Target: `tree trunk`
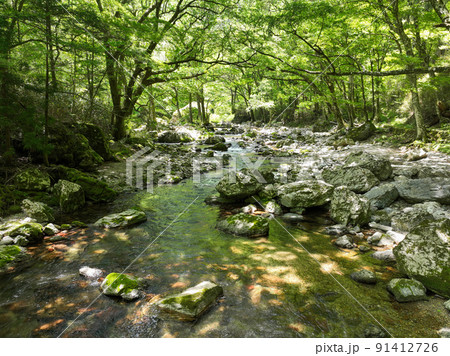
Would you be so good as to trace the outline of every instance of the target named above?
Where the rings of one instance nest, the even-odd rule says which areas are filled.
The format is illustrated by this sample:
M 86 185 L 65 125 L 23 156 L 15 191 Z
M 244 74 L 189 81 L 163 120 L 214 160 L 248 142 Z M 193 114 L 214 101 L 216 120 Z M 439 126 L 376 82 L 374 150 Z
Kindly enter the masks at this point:
M 192 93 L 189 93 L 189 123 L 191 123 L 192 125 L 193 121 L 192 104 Z
M 416 125 L 416 139 L 426 142 L 427 138 L 427 134 L 421 107 L 420 100 L 417 83 L 417 79 L 416 75 L 408 75 L 408 80 L 411 87 L 411 92 L 412 108 L 414 112 L 415 119 Z

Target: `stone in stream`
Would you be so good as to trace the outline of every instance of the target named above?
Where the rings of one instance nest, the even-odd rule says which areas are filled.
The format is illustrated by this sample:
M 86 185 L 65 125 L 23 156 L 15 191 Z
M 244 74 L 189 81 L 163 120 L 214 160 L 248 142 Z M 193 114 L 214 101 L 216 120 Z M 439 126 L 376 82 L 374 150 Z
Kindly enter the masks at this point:
M 219 135 L 214 135 L 216 136 L 211 136 L 205 139 L 203 143 L 206 144 L 210 145 L 214 145 L 220 143 L 225 143 L 225 141 L 226 141 L 224 137 Z
M 251 214 L 255 213 L 258 209 L 257 208 L 254 204 L 251 204 L 246 206 L 241 209 L 241 212 L 247 214 Z
M 59 205 L 62 211 L 66 213 L 70 213 L 80 209 L 85 205 L 85 197 L 84 192 L 81 186 L 75 183 L 70 182 L 65 180 L 60 180 L 53 186 L 53 192 L 59 201 Z
M 389 184 L 384 184 L 373 188 L 369 191 L 364 194 L 364 196 L 370 203 L 373 208 L 379 209 L 383 209 L 391 205 L 398 198 L 399 194 L 394 184 L 388 183 Z
M 382 239 L 383 235 L 381 232 L 375 232 L 374 234 L 369 237 L 368 236 L 367 242 L 372 245 L 378 245 L 379 241 Z
M 214 145 L 210 148 L 214 151 L 226 151 L 228 150 L 228 146 L 224 143 L 218 143 Z
M 249 215 L 244 213 L 240 213 L 229 217 L 225 219 L 218 222 L 217 227 L 218 229 L 234 235 L 252 237 L 263 236 L 267 236 L 269 233 L 269 220 L 265 217 Z
M 12 237 L 8 236 L 4 236 L 0 241 L 0 245 L 13 245 L 14 243 L 14 239 Z
M 293 213 L 287 213 L 281 216 L 281 217 L 284 221 L 292 223 L 300 222 L 305 220 L 305 219 L 302 215 Z
M 325 228 L 325 232 L 330 235 L 335 236 L 339 236 L 344 234 L 348 232 L 346 225 L 338 224 L 331 226 Z
M 216 190 L 220 193 L 221 197 L 228 199 L 241 200 L 256 194 L 262 189 L 262 185 L 252 173 L 248 169 L 244 169 L 238 172 L 230 172 L 223 177 L 216 186 Z
M 10 264 L 20 259 L 24 256 L 25 256 L 25 250 L 22 248 L 18 246 L 14 245 L 0 245 L 0 272 L 2 272 L 6 270 Z
M 389 179 L 392 175 L 393 169 L 389 160 L 382 157 L 370 154 L 363 151 L 359 151 L 350 154 L 347 158 L 345 162 L 347 166 L 354 165 L 370 170 L 380 181 Z
M 444 303 L 444 307 L 450 312 L 450 299 L 448 300 Z
M 271 214 L 277 215 L 281 215 L 283 212 L 282 208 L 281 207 L 278 203 L 273 200 L 270 200 L 270 201 L 263 203 L 264 209 L 267 212 Z
M 41 223 L 51 222 L 55 221 L 53 209 L 43 203 L 39 202 L 34 202 L 28 199 L 23 199 L 21 207 L 25 214 L 30 217 Z
M 103 271 L 99 269 L 95 268 L 91 268 L 87 266 L 84 266 L 79 269 L 79 274 L 87 278 L 88 279 L 96 279 L 100 278 L 103 274 Z
M 52 236 L 60 232 L 59 231 L 59 230 L 54 224 L 50 223 L 51 224 L 47 224 L 43 229 L 44 234 L 47 236 Z
M 427 300 L 426 289 L 423 284 L 418 281 L 410 279 L 402 278 L 391 279 L 387 286 L 387 290 L 394 295 L 395 299 L 399 302 L 409 302 L 416 301 Z
M 192 137 L 190 137 L 187 133 L 183 132 L 169 131 L 164 131 L 158 135 L 157 141 L 160 143 L 177 143 L 190 142 L 192 141 Z
M 396 246 L 393 251 L 396 258 L 398 267 L 400 271 L 424 284 L 429 290 L 446 297 L 450 297 L 450 219 L 445 219 L 435 222 L 425 223 L 420 225 L 408 234 L 405 239 Z
M 442 338 L 450 338 L 450 328 L 443 328 L 438 331 L 438 335 Z
M 388 263 L 395 262 L 396 260 L 396 258 L 394 254 L 392 249 L 387 249 L 389 250 L 379 251 L 378 251 L 372 254 L 372 257 L 378 260 Z
M 409 203 L 419 203 L 427 201 L 435 201 L 444 204 L 450 204 L 450 178 L 426 178 L 422 179 L 404 179 L 394 182 L 399 193 L 400 197 Z
M 380 327 L 376 325 L 370 324 L 364 330 L 363 337 L 368 338 L 387 338 L 388 336 L 387 332 Z
M 352 236 L 344 235 L 340 237 L 335 241 L 335 245 L 341 248 L 350 249 L 351 249 L 354 247 L 353 240 L 351 237 Z
M 374 187 L 379 184 L 379 180 L 370 170 L 356 166 L 349 167 L 341 167 L 327 168 L 322 171 L 322 174 L 324 181 L 336 187 L 342 186 L 346 186 L 350 190 L 356 193 L 363 193 L 367 192 Z
M 345 187 L 337 187 L 334 191 L 331 201 L 331 216 L 333 220 L 341 224 L 346 225 L 350 224 L 355 225 L 364 225 L 369 222 L 370 216 L 370 206 L 368 201 L 364 198 L 356 194 Z
M 44 191 L 51 187 L 51 183 L 50 176 L 46 173 L 36 168 L 32 168 L 21 172 L 15 177 L 15 184 L 16 188 L 21 190 L 38 191 Z
M 146 221 L 147 219 L 145 212 L 133 209 L 129 209 L 120 213 L 112 214 L 104 217 L 96 221 L 94 225 L 107 228 L 122 228 L 127 227 L 141 223 Z
M 112 296 L 120 297 L 128 301 L 136 299 L 140 297 L 141 293 L 139 289 L 140 285 L 140 280 L 136 278 L 124 274 L 116 273 L 110 273 L 103 281 L 100 288 L 105 295 Z
M 376 130 L 376 128 L 374 124 L 370 122 L 368 122 L 358 127 L 351 128 L 348 132 L 346 137 L 355 141 L 362 141 L 366 140 L 374 134 Z
M 20 221 L 13 221 L 1 226 L 0 227 L 0 236 L 9 236 L 13 238 L 20 236 L 26 238 L 30 243 L 34 243 L 42 241 L 44 235 L 43 230 L 43 226 L 40 224 L 32 222 L 27 219 Z
M 377 283 L 377 279 L 375 273 L 372 272 L 364 269 L 351 273 L 350 277 L 355 281 L 360 283 L 367 284 L 375 284 Z
M 334 190 L 333 186 L 322 181 L 312 180 L 305 181 L 300 181 L 284 185 L 279 188 L 278 195 L 280 199 L 280 203 L 284 206 L 290 208 L 305 208 L 322 206 L 329 202 Z
M 183 321 L 191 321 L 195 320 L 207 311 L 223 294 L 223 288 L 210 281 L 204 281 L 194 287 L 188 289 L 181 293 L 170 296 L 163 299 L 158 302 L 157 305 L 163 312 L 174 316 Z

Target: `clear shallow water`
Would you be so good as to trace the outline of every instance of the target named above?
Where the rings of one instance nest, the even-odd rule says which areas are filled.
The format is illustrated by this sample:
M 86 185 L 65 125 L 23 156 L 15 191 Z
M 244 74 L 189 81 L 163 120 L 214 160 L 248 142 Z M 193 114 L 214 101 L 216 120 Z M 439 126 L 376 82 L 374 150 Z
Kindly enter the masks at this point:
M 442 304 L 443 300 L 433 296 L 428 302 L 398 304 L 385 291 L 385 283 L 399 274 L 394 268 L 375 263 L 368 255 L 353 251 L 341 251 L 333 246 L 331 237 L 322 234 L 323 212 L 311 211 L 308 220 L 300 225 L 288 225 L 271 221 L 270 237 L 257 239 L 238 238 L 216 230 L 215 225 L 219 216 L 228 212 L 204 204 L 204 198 L 213 192 L 215 183 L 220 177 L 218 173 L 207 173 L 208 184 L 197 186 L 190 180 L 174 186 L 157 187 L 152 194 L 144 192 L 124 195 L 111 205 L 89 207 L 76 217 L 89 223 L 112 211 L 120 211 L 130 207 L 139 207 L 147 212 L 148 222 L 130 229 L 105 231 L 91 227 L 70 232 L 66 240 L 54 243 L 48 242 L 30 249 L 31 257 L 15 271 L 0 276 L 0 337 L 55 337 L 65 330 L 63 337 L 361 337 L 367 324 L 377 324 L 342 287 L 346 289 L 395 337 L 435 337 L 437 330 L 450 324 L 449 317 Z M 195 323 L 161 319 L 149 301 L 179 291 L 205 280 L 211 280 L 224 287 L 224 297 L 208 313 Z M 123 271 L 139 255 L 127 271 L 148 281 L 145 298 L 129 303 L 100 295 L 98 282 L 90 282 L 78 275 L 78 269 L 84 265 L 103 269 L 106 273 Z M 381 281 L 375 286 L 362 285 L 352 281 L 347 275 L 363 266 L 376 272 Z M 172 221 L 190 204 L 190 208 L 174 222 Z M 243 153 L 233 144 L 232 154 Z M 338 284 L 328 273 L 337 278 Z

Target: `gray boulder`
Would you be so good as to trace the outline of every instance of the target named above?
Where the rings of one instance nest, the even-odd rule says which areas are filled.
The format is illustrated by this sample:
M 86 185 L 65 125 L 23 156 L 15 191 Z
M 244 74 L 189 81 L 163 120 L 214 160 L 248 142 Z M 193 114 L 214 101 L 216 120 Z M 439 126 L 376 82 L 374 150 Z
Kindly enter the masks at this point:
M 387 249 L 389 250 L 379 251 L 378 251 L 372 254 L 372 257 L 383 262 L 389 263 L 397 261 L 396 260 L 396 258 L 394 254 L 392 249 Z
M 269 232 L 269 219 L 259 216 L 255 216 L 241 213 L 229 217 L 225 219 L 218 222 L 217 227 L 218 229 L 234 235 L 251 237 L 262 236 L 267 236 Z
M 377 283 L 377 279 L 375 273 L 364 269 L 351 273 L 350 277 L 357 282 L 365 284 L 375 284 Z
M 427 300 L 426 289 L 423 284 L 418 281 L 410 279 L 400 278 L 402 279 L 394 279 L 389 282 L 387 286 L 387 290 L 392 294 L 398 302 L 410 302 L 414 301 Z
M 450 297 L 450 219 L 446 219 L 436 222 L 425 223 L 417 227 L 407 235 L 405 239 L 396 246 L 393 251 L 396 257 L 399 270 L 409 276 L 423 283 L 428 289 L 446 297 Z
M 238 172 L 230 172 L 223 177 L 216 186 L 216 190 L 220 193 L 221 197 L 229 199 L 242 200 L 246 198 L 256 194 L 262 189 L 262 185 L 252 173 L 249 170 L 245 169 Z
M 54 195 L 58 198 L 60 207 L 62 211 L 66 213 L 70 213 L 80 209 L 85 205 L 85 197 L 84 192 L 81 186 L 75 183 L 70 182 L 65 180 L 59 180 L 57 184 L 54 185 L 53 191 Z
M 263 203 L 263 204 L 265 211 L 271 214 L 277 215 L 281 215 L 283 212 L 282 208 L 281 207 L 278 203 L 273 200 L 270 200 L 270 201 Z
M 174 131 L 166 131 L 159 134 L 157 140 L 160 143 L 176 143 L 191 142 L 193 139 L 187 133 L 181 132 L 181 133 Z
M 338 224 L 336 225 L 330 226 L 325 228 L 325 232 L 330 235 L 339 236 L 344 234 L 348 232 L 346 225 Z
M 373 155 L 362 151 L 350 153 L 345 162 L 348 165 L 355 165 L 369 170 L 381 181 L 388 179 L 392 176 L 393 169 L 389 160 L 382 157 Z
M 400 197 L 409 203 L 419 203 L 429 201 L 434 201 L 443 204 L 450 204 L 450 178 L 426 178 L 422 179 L 404 179 L 394 182 L 399 193 Z
M 428 202 L 420 204 L 416 204 L 411 207 L 407 207 L 400 211 L 394 212 L 391 216 L 391 224 L 394 229 L 401 231 L 408 232 L 410 231 L 420 224 L 434 220 L 438 220 L 443 219 L 450 218 L 450 215 L 447 211 L 443 210 L 439 203 L 433 202 Z
M 305 208 L 321 206 L 329 202 L 331 198 L 334 189 L 333 186 L 322 181 L 312 180 L 305 181 L 301 181 L 287 184 L 280 187 L 279 190 L 278 195 L 280 199 L 280 203 L 284 206 L 290 208 Z
M 99 278 L 102 277 L 103 273 L 104 272 L 100 269 L 95 268 L 91 268 L 87 266 L 84 266 L 79 269 L 79 274 L 88 279 L 90 279 L 94 280 Z
M 47 173 L 40 170 L 36 168 L 32 168 L 21 172 L 15 177 L 15 184 L 16 188 L 21 190 L 38 191 L 44 191 L 50 188 L 51 184 L 50 177 Z
M 356 166 L 351 167 L 342 167 L 328 168 L 323 170 L 322 174 L 323 178 L 327 183 L 331 184 L 336 187 L 341 186 L 345 186 L 352 191 L 358 193 L 364 193 L 370 190 L 375 186 L 379 184 L 379 180 L 370 170 Z
M 347 235 L 344 235 L 335 240 L 335 245 L 341 248 L 352 249 L 354 246 L 352 237 Z
M 138 224 L 146 221 L 147 219 L 145 212 L 132 209 L 127 210 L 120 213 L 111 214 L 100 219 L 95 222 L 95 225 L 98 226 L 108 228 L 122 228 Z
M 38 222 L 42 223 L 49 222 L 53 222 L 55 221 L 53 209 L 43 203 L 39 202 L 34 202 L 28 199 L 22 200 L 22 209 L 26 215 L 34 219 Z
M 448 300 L 444 303 L 444 307 L 450 312 L 450 299 Z
M 167 297 L 159 301 L 156 306 L 165 313 L 174 316 L 179 319 L 185 321 L 191 321 L 195 320 L 207 311 L 223 294 L 223 288 L 210 281 L 205 281 L 197 285 L 184 291 L 184 292 Z
M 363 225 L 369 222 L 370 216 L 370 205 L 367 200 L 344 187 L 337 187 L 334 191 L 331 201 L 331 216 L 333 220 L 341 224 L 346 225 L 350 224 L 355 225 Z
M 357 127 L 352 128 L 348 131 L 347 136 L 347 138 L 352 140 L 355 141 L 362 141 L 366 140 L 372 136 L 375 132 L 376 128 L 373 123 L 369 122 Z
M 370 203 L 373 208 L 379 209 L 383 209 L 391 205 L 398 198 L 399 194 L 397 190 L 395 185 L 391 183 L 387 183 L 389 184 L 385 184 L 378 186 L 374 187 L 369 191 L 364 194 L 364 196 Z

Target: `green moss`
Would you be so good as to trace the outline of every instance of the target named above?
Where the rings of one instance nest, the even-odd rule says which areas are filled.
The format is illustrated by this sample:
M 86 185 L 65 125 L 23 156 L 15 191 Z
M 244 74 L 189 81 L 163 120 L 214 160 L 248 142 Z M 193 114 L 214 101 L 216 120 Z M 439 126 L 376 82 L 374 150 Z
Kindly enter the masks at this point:
M 22 249 L 18 246 L 14 245 L 6 246 L 1 246 L 0 244 L 0 268 L 3 267 L 10 262 L 14 261 L 22 252 Z
M 110 273 L 105 279 L 105 286 L 110 290 L 114 291 L 114 293 L 118 295 L 131 293 L 131 292 L 139 287 L 139 281 L 126 275 L 118 273 Z

